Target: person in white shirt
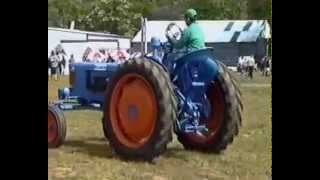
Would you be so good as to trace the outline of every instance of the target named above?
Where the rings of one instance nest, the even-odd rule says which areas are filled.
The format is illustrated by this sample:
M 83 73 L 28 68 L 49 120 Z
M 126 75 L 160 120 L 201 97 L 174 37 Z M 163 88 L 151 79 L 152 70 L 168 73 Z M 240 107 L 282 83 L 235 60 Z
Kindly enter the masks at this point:
M 62 71 L 61 73 L 62 69 L 61 67 L 62 61 L 62 56 L 61 52 L 57 51 L 56 52 L 56 56 L 58 65 L 57 70 L 58 79 L 60 78 Z
M 248 64 L 247 66 L 248 60 L 248 56 L 243 56 L 242 61 L 242 69 L 244 72 L 245 75 L 248 71 Z
M 271 65 L 271 62 L 269 58 L 266 58 L 264 65 L 264 75 L 267 76 L 270 74 L 271 70 L 270 71 L 271 67 L 270 69 Z
M 52 80 L 52 75 L 57 82 L 58 76 L 57 78 L 58 64 L 58 55 L 52 51 L 51 54 L 50 58 L 51 68 L 51 78 Z

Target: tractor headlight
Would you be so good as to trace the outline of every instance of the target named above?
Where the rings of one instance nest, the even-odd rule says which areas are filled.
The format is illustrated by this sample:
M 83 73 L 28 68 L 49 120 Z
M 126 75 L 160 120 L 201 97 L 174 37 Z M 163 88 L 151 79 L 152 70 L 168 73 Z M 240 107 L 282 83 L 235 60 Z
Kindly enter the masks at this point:
M 58 96 L 59 100 L 62 100 L 68 98 L 70 95 L 70 89 L 66 87 L 63 89 L 58 89 Z
M 63 89 L 63 94 L 65 98 L 70 96 L 70 89 L 66 87 L 66 88 Z

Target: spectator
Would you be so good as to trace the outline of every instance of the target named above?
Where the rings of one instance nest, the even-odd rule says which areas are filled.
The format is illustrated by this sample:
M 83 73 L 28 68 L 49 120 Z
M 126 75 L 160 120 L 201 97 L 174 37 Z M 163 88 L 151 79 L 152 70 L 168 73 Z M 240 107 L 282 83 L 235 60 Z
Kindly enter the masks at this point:
M 264 56 L 261 60 L 261 72 L 264 77 L 264 75 L 266 66 L 267 56 Z
M 65 56 L 63 54 L 62 57 L 60 68 L 61 75 L 64 75 L 66 64 Z
M 75 62 L 74 55 L 72 53 L 69 60 L 69 64 L 74 64 Z
M 63 75 L 63 64 L 62 66 L 63 54 L 61 53 L 57 53 L 58 63 L 58 73 L 59 77 Z
M 53 53 L 55 52 L 53 50 L 50 57 L 51 71 L 51 80 L 53 76 L 56 81 L 57 81 L 58 77 L 57 78 L 58 64 L 58 58 L 57 54 Z
M 254 71 L 257 72 L 258 70 L 258 57 L 259 56 L 256 55 L 252 56 L 254 60 Z
M 242 59 L 242 73 L 243 75 L 247 75 L 248 71 L 248 56 L 243 56 Z
M 269 76 L 270 71 L 271 73 L 270 66 L 271 66 L 270 63 L 270 59 L 268 58 L 266 58 L 265 63 L 265 67 L 264 74 L 265 76 Z
M 56 59 L 55 59 L 57 62 L 57 67 L 56 72 L 58 79 L 60 75 L 59 69 L 60 65 L 60 59 L 59 52 L 56 51 L 55 56 Z
M 238 69 L 237 69 L 240 74 L 244 73 L 243 72 L 243 57 L 241 56 L 239 56 L 238 63 Z
M 89 55 L 92 51 L 93 50 L 89 47 L 88 46 L 84 52 L 82 59 L 83 62 L 89 62 L 90 61 L 88 57 Z
M 48 80 L 49 82 L 50 71 L 51 67 L 50 56 L 48 58 Z
M 114 58 L 113 57 L 110 52 L 108 52 L 108 56 L 107 63 L 115 62 Z
M 255 63 L 253 56 L 250 56 L 248 59 L 248 64 L 247 62 L 248 68 L 248 74 L 251 80 L 252 78 L 253 80 L 253 74 Z

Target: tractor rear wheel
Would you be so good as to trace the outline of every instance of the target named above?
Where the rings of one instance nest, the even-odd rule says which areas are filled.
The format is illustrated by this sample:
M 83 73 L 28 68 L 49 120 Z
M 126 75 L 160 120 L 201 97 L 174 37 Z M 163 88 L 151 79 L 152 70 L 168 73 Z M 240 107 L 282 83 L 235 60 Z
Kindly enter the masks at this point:
M 206 125 L 210 132 L 209 136 L 201 136 L 194 134 L 178 133 L 177 135 L 178 139 L 183 145 L 185 149 L 196 150 L 207 152 L 212 152 L 219 153 L 224 150 L 225 150 L 228 145 L 233 142 L 233 138 L 238 135 L 242 120 L 242 114 L 243 106 L 241 100 L 241 93 L 236 81 L 229 71 L 225 65 L 220 62 L 218 62 L 220 69 L 220 73 L 218 78 L 216 82 L 209 88 L 207 92 L 207 96 L 213 108 L 210 115 L 208 119 L 204 121 Z
M 62 111 L 57 107 L 53 105 L 48 105 L 48 148 L 56 148 L 63 144 L 64 141 L 66 136 L 66 121 Z
M 140 59 L 136 59 L 124 62 L 118 71 L 113 76 L 110 82 L 107 86 L 105 100 L 103 127 L 104 132 L 111 146 L 116 154 L 125 159 L 138 159 L 151 161 L 165 151 L 167 145 L 172 139 L 172 133 L 173 119 L 175 115 L 172 109 L 174 105 L 171 96 L 172 90 L 165 71 L 153 61 Z

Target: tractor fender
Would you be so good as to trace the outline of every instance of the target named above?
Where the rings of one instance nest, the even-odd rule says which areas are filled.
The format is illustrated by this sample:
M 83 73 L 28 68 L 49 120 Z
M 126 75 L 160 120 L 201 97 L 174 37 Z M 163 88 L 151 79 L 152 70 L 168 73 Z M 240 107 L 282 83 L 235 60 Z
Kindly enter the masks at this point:
M 190 70 L 193 68 L 197 69 L 199 73 L 200 79 L 205 82 L 208 83 L 215 80 L 218 77 L 220 70 L 219 66 L 216 60 L 212 55 L 210 50 L 204 49 L 205 50 L 201 50 L 193 52 L 184 56 L 176 61 L 176 66 L 174 72 L 172 73 L 176 75 L 180 74 L 180 71 L 186 67 Z

